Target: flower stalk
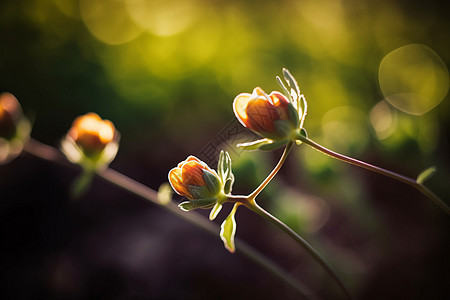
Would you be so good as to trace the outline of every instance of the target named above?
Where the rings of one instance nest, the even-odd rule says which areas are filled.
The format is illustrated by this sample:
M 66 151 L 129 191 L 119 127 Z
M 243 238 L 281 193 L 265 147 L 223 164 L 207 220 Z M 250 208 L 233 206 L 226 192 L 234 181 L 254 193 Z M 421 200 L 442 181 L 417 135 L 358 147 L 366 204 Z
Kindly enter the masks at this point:
M 450 215 L 450 207 L 442 200 L 436 195 L 424 186 L 421 180 L 414 179 L 379 167 L 360 160 L 355 159 L 333 151 L 317 143 L 305 136 L 299 134 L 297 137 L 298 140 L 327 155 L 342 161 L 365 169 L 374 172 L 391 178 L 404 183 L 411 186 L 429 198 L 447 214 Z
M 176 205 L 172 202 L 162 205 L 158 198 L 158 193 L 154 190 L 110 168 L 106 168 L 96 171 L 97 176 L 112 184 L 152 203 L 157 205 L 165 210 L 210 234 L 216 236 L 219 229 L 217 225 L 199 214 L 193 213 L 186 214 Z M 295 289 L 304 299 L 316 299 L 316 295 L 308 286 L 294 278 L 292 276 L 254 248 L 238 238 L 236 238 L 236 249 L 243 255 Z M 52 147 L 30 138 L 24 148 L 24 152 L 48 161 L 69 167 L 75 166 L 69 162 L 64 155 L 55 148 Z

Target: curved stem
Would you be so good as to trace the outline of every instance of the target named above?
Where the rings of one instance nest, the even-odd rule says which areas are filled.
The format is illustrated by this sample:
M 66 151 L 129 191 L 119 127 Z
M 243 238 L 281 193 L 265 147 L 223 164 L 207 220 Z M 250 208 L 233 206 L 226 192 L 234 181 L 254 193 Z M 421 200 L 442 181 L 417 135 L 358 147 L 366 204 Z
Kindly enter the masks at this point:
M 352 299 L 351 298 L 350 294 L 340 279 L 332 268 L 329 264 L 310 244 L 294 231 L 284 223 L 261 207 L 253 200 L 250 200 L 244 204 L 248 208 L 264 218 L 282 230 L 290 236 L 312 256 L 326 271 L 335 281 L 337 283 L 348 299 Z
M 158 201 L 156 191 L 114 170 L 108 168 L 101 171 L 97 171 L 97 175 L 110 183 L 115 185 L 133 194 L 151 202 L 161 207 L 210 234 L 216 237 L 220 230 L 219 226 L 199 214 L 192 212 L 188 214 L 180 210 L 175 204 L 171 202 L 166 205 L 161 205 Z M 239 252 L 274 275 L 288 284 L 299 292 L 305 299 L 315 299 L 316 297 L 313 291 L 304 284 L 297 280 L 254 248 L 240 239 L 236 239 L 236 246 Z M 24 151 L 40 158 L 69 167 L 74 167 L 76 166 L 67 161 L 63 154 L 56 149 L 30 138 L 28 142 L 25 146 Z
M 450 207 L 437 196 L 429 190 L 422 184 L 417 182 L 415 179 L 411 178 L 405 176 L 382 168 L 347 156 L 341 154 L 333 151 L 322 146 L 306 137 L 299 135 L 297 139 L 319 151 L 330 156 L 334 158 L 357 166 L 371 171 L 394 179 L 409 185 L 413 187 L 422 193 L 430 199 L 437 205 L 446 213 L 450 216 Z
M 259 194 L 272 179 L 277 173 L 281 168 L 283 164 L 286 159 L 288 154 L 292 147 L 294 142 L 290 141 L 286 146 L 286 147 L 279 161 L 275 167 L 262 183 L 246 198 L 251 199 L 255 199 Z

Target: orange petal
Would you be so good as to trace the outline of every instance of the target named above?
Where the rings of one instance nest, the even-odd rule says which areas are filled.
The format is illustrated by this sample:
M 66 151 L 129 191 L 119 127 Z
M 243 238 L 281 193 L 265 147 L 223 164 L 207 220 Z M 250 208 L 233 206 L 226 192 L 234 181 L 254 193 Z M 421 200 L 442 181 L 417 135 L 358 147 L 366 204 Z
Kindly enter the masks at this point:
M 201 160 L 200 160 L 196 157 L 192 155 L 189 155 L 187 159 L 179 163 L 178 166 L 180 168 L 182 168 L 183 165 L 190 161 L 196 161 L 200 163 L 201 163 Z
M 192 196 L 188 190 L 184 184 L 183 186 L 182 178 L 181 174 L 182 172 L 180 168 L 175 168 L 171 169 L 168 176 L 169 182 L 174 190 L 180 195 L 185 197 L 192 198 Z
M 276 108 L 268 101 L 264 99 L 260 98 L 254 98 L 248 105 L 246 110 L 248 117 L 247 123 L 247 127 L 257 132 L 273 132 L 274 128 L 273 122 L 278 119 L 279 115 Z
M 289 100 L 281 93 L 276 91 L 272 91 L 269 96 L 272 100 L 272 101 L 275 106 L 279 106 L 279 105 L 283 106 L 283 107 L 288 105 L 289 104 Z
M 233 110 L 237 118 L 241 124 L 245 127 L 247 127 L 246 122 L 248 118 L 246 111 L 247 106 L 248 104 L 252 99 L 252 95 L 248 93 L 242 93 L 238 95 L 234 98 L 233 105 Z
M 196 161 L 190 161 L 188 162 L 182 166 L 181 176 L 182 182 L 183 182 L 185 186 L 192 185 L 201 186 L 205 186 L 205 183 L 203 177 L 203 169 L 206 169 L 203 165 Z

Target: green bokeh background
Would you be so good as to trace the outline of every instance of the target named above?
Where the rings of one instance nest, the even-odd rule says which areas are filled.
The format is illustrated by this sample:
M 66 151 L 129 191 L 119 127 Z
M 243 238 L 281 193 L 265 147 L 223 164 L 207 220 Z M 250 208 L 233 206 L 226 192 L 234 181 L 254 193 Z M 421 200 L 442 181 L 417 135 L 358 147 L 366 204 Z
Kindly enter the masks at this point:
M 259 86 L 268 92 L 279 89 L 274 78 L 285 66 L 295 76 L 310 106 L 305 125 L 311 138 L 334 150 L 413 177 L 429 166 L 435 165 L 439 171 L 427 184 L 448 203 L 450 103 L 448 95 L 439 100 L 435 108 L 420 115 L 408 114 L 384 102 L 377 111 L 393 120 L 380 134 L 374 124 L 373 110 L 385 97 L 379 87 L 378 70 L 382 59 L 395 49 L 410 44 L 425 44 L 448 66 L 450 61 L 448 7 L 441 1 L 242 1 L 171 0 L 166 1 L 119 0 L 26 0 L 0 2 L 0 90 L 15 94 L 34 123 L 32 137 L 56 147 L 76 116 L 92 111 L 114 122 L 122 137 L 119 153 L 111 166 L 156 189 L 167 180 L 167 171 L 189 155 L 198 155 L 234 120 L 231 103 L 235 96 Z M 313 243 L 340 271 L 354 293 L 364 299 L 405 295 L 417 299 L 425 295 L 448 296 L 448 290 L 434 283 L 449 275 L 448 263 L 443 265 L 431 258 L 448 252 L 448 218 L 423 196 L 403 184 L 348 166 L 301 146 L 294 150 L 278 177 L 261 196 L 261 203 Z M 98 291 L 105 294 L 108 289 L 86 279 L 87 285 L 67 286 L 53 282 L 53 273 L 42 266 L 43 257 L 57 266 L 60 253 L 73 253 L 73 243 L 108 223 L 146 209 L 157 215 L 159 209 L 103 191 L 109 187 L 99 185 L 74 209 L 63 205 L 65 214 L 73 216 L 65 225 L 72 233 L 62 242 L 54 242 L 33 260 L 33 268 L 25 263 L 17 274 L 38 274 L 44 283 L 37 289 L 45 295 L 83 297 Z M 261 221 L 244 212 L 238 212 L 238 235 L 263 250 L 317 290 L 326 279 L 304 255 L 300 263 L 294 259 L 302 251 L 268 227 L 258 231 Z M 231 150 L 235 164 L 236 193 L 249 193 L 273 167 L 280 153 L 246 153 Z M 2 189 L 10 192 L 0 200 L 10 204 L 15 197 L 10 187 L 20 183 L 31 158 L 21 158 L 1 169 Z M 192 290 L 179 288 L 180 295 L 212 297 L 214 287 L 200 293 L 195 284 Z M 156 299 L 165 293 L 159 290 L 142 288 L 144 297 Z M 73 178 L 72 173 L 57 182 L 63 192 Z M 124 285 L 123 298 L 134 296 L 133 285 Z M 45 169 L 49 182 L 63 170 Z M 273 284 L 289 299 L 289 288 Z M 51 192 L 41 187 L 38 198 L 42 200 Z M 220 241 L 216 241 L 211 251 L 222 251 Z M 13 204 L 4 205 L 3 215 L 8 215 Z M 335 294 L 332 290 L 319 292 L 328 297 Z M 286 249 L 279 251 L 273 244 L 282 243 Z M 246 293 L 228 292 L 238 299 Z M 111 206 L 103 198 L 116 197 Z M 200 249 L 191 250 L 201 258 Z M 422 74 L 425 80 L 434 74 Z M 189 241 L 189 231 L 182 239 Z M 163 277 L 170 281 L 170 272 Z M 448 76 L 440 81 L 448 83 Z

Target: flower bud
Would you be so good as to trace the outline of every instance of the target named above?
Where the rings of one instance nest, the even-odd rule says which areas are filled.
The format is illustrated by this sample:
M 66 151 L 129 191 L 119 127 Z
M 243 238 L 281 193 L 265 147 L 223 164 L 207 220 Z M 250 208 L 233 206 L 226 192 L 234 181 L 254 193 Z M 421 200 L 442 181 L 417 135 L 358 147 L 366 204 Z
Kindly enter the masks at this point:
M 283 140 L 288 139 L 292 131 L 297 129 L 298 125 L 298 114 L 292 104 L 284 95 L 279 92 L 274 91 L 267 95 L 260 87 L 254 89 L 252 94 L 246 93 L 241 93 L 234 99 L 233 106 L 234 113 L 242 125 L 250 129 L 263 137 L 273 140 Z
M 23 115 L 22 110 L 18 101 L 15 96 L 10 93 L 5 92 L 5 93 L 0 94 L 0 138 L 3 138 L 9 140 L 14 137 L 16 133 L 17 125 Z
M 222 184 L 218 174 L 205 163 L 193 156 L 189 156 L 186 160 L 178 164 L 178 166 L 169 171 L 168 178 L 170 183 L 175 192 L 182 196 L 187 197 L 190 201 L 181 203 L 180 206 L 183 210 L 188 210 L 196 208 L 210 208 L 216 204 L 218 200 L 218 196 L 222 190 Z
M 115 156 L 118 150 L 118 141 L 120 137 L 111 121 L 101 119 L 96 113 L 89 113 L 87 114 L 76 118 L 62 143 L 62 149 L 68 158 L 70 160 L 75 163 L 79 163 L 83 165 L 95 168 L 109 164 Z
M 15 96 L 10 93 L 7 92 L 0 94 L 0 164 L 4 164 L 19 155 L 23 149 L 24 145 L 28 141 L 31 129 L 30 123 L 24 115 L 21 107 Z

